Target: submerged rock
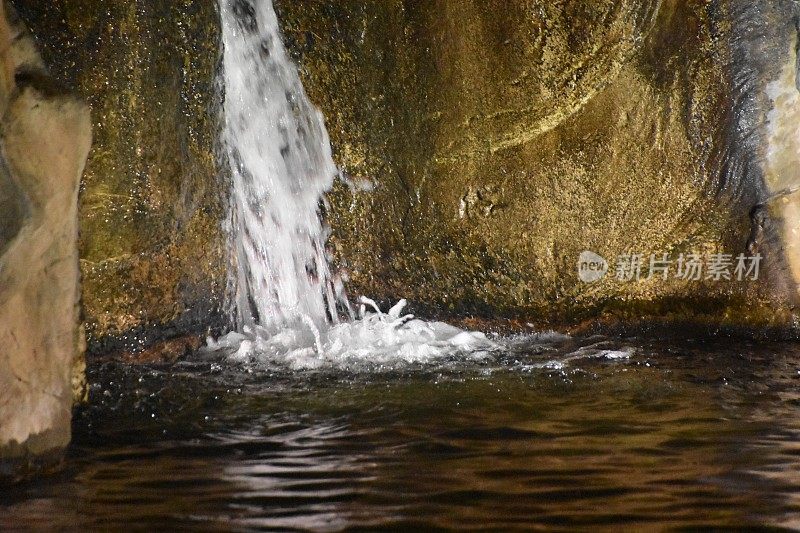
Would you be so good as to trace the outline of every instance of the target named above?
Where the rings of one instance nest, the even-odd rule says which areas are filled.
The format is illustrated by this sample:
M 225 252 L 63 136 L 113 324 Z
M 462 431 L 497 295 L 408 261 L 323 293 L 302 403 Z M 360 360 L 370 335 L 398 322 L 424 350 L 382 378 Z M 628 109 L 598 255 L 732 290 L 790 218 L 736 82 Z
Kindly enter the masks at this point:
M 0 4 L 0 222 L 0 478 L 20 476 L 58 460 L 58 453 L 69 443 L 71 412 L 74 397 L 82 395 L 84 342 L 80 328 L 79 308 L 78 221 L 77 201 L 80 179 L 91 143 L 91 122 L 87 106 L 64 90 L 47 74 L 30 35 L 10 8 L 6 12 Z

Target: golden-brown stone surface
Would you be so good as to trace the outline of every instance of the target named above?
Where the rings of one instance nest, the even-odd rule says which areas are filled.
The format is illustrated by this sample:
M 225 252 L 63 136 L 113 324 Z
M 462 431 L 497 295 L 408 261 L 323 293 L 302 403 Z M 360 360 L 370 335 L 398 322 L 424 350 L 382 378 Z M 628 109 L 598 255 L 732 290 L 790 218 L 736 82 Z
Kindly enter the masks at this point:
M 81 268 L 83 275 L 83 307 L 91 347 L 104 337 L 128 333 L 144 326 L 164 327 L 177 321 L 192 329 L 219 314 L 225 281 L 223 225 L 226 185 L 216 168 L 214 146 L 218 117 L 216 109 L 215 68 L 218 59 L 217 16 L 213 1 L 132 2 L 112 0 L 60 0 L 50 3 L 23 3 L 20 9 L 35 31 L 54 74 L 86 96 L 93 110 L 95 141 L 87 166 L 81 194 Z
M 745 253 L 751 229 L 749 210 L 762 193 L 761 176 L 737 168 L 737 157 L 736 119 L 763 121 L 766 107 L 740 110 L 736 81 L 745 79 L 757 97 L 764 92 L 772 74 L 736 56 L 737 52 L 786 41 L 780 52 L 789 54 L 791 28 L 780 18 L 789 8 L 779 3 L 759 3 L 759 14 L 776 27 L 774 34 L 758 38 L 740 34 L 743 19 L 755 26 L 763 23 L 742 2 L 595 2 L 575 1 L 492 2 L 441 0 L 430 2 L 358 2 L 359 8 L 336 10 L 329 1 L 277 2 L 309 92 L 326 114 L 338 160 L 352 180 L 374 183 L 372 192 L 355 192 L 341 183 L 332 195 L 333 250 L 350 274 L 352 289 L 383 298 L 403 297 L 456 312 L 522 317 L 537 323 L 570 324 L 607 314 L 628 321 L 651 315 L 751 326 L 789 324 L 792 290 L 786 291 L 782 244 L 761 247 L 766 259 L 759 283 L 649 279 L 621 283 L 611 275 L 592 285 L 579 282 L 576 265 L 580 252 L 591 249 L 613 262 L 621 254 L 637 253 L 647 262 L 651 254 Z M 763 153 L 750 156 L 757 167 Z
M 362 0 L 275 0 L 288 46 L 299 65 L 308 93 L 326 115 L 336 158 L 345 175 L 330 194 L 331 249 L 337 266 L 349 273 L 349 291 L 386 299 L 408 297 L 422 309 L 516 318 L 537 323 L 568 325 L 603 316 L 629 321 L 652 315 L 747 326 L 790 325 L 795 286 L 785 254 L 790 233 L 782 222 L 766 223 L 757 247 L 766 257 L 759 283 L 649 279 L 622 283 L 610 275 L 596 283 L 584 284 L 577 278 L 577 255 L 589 249 L 614 262 L 619 254 L 742 253 L 754 239 L 749 209 L 772 194 L 764 185 L 768 83 L 780 76 L 780 68 L 762 68 L 761 62 L 787 65 L 792 45 L 791 3 L 688 0 L 532 0 Z M 223 222 L 227 181 L 215 164 L 218 39 L 216 2 L 195 0 L 141 3 L 116 0 L 57 0 L 22 7 L 59 75 L 87 96 L 93 108 L 98 140 L 90 158 L 81 201 L 81 247 L 86 323 L 94 343 L 110 333 L 131 332 L 142 326 L 180 323 L 189 329 L 220 308 L 225 282 Z

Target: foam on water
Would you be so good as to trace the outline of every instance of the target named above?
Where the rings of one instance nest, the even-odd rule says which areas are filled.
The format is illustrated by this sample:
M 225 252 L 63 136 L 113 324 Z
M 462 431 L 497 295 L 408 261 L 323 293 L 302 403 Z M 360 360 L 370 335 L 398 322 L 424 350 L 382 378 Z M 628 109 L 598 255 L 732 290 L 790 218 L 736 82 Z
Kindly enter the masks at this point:
M 285 328 L 274 335 L 259 326 L 230 334 L 217 341 L 208 339 L 208 348 L 215 351 L 228 350 L 232 359 L 241 361 L 264 360 L 299 370 L 317 369 L 321 367 L 333 367 L 354 370 L 363 369 L 370 365 L 423 364 L 448 358 L 461 357 L 476 361 L 487 357 L 500 346 L 482 333 L 465 331 L 442 322 L 423 321 L 402 313 L 406 302 L 402 300 L 387 313 L 382 313 L 369 299 L 362 299 L 374 306 L 372 312 L 362 308 L 360 319 L 340 323 L 318 330 L 310 320 L 305 328 L 297 327 Z
M 323 366 L 351 367 L 360 363 L 420 363 L 460 355 L 480 358 L 498 346 L 481 333 L 465 331 L 440 322 L 426 322 L 401 313 L 406 304 L 403 300 L 384 314 L 373 301 L 362 297 L 359 316 L 352 311 L 341 282 L 331 271 L 325 249 L 327 233 L 319 210 L 337 172 L 322 114 L 310 101 L 283 44 L 276 15 L 271 0 L 220 0 L 223 48 L 224 116 L 223 148 L 229 162 L 232 181 L 230 230 L 232 243 L 231 289 L 237 330 L 216 341 L 209 339 L 209 349 L 229 352 L 235 360 L 272 360 L 301 370 Z

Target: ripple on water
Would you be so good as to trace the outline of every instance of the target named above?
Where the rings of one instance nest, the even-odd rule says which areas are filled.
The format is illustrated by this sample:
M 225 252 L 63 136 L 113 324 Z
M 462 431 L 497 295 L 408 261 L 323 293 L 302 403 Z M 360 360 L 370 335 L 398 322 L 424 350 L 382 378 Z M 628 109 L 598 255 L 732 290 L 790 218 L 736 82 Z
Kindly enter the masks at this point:
M 503 347 L 481 359 L 414 363 L 378 373 L 333 366 L 301 370 L 253 361 L 229 362 L 224 354 L 199 354 L 174 366 L 91 365 L 88 373 L 93 385 L 90 404 L 77 413 L 67 471 L 54 479 L 0 494 L 0 530 L 22 525 L 44 529 L 111 529 L 128 527 L 215 530 L 274 529 L 415 528 L 576 529 L 748 527 L 765 525 L 792 526 L 800 516 L 797 438 L 800 433 L 800 414 L 796 399 L 800 349 L 793 345 L 753 346 L 731 342 L 669 344 L 664 340 L 591 338 L 545 339 L 531 335 L 527 347 L 522 337 L 490 339 Z M 560 369 L 532 366 L 549 361 L 562 361 Z M 627 357 L 606 357 L 618 351 Z

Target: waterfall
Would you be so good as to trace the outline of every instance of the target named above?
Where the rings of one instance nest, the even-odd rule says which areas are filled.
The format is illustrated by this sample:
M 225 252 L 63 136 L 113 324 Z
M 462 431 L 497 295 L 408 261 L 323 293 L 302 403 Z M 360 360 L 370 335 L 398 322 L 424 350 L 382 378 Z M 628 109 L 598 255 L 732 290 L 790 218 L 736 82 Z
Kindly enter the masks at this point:
M 223 143 L 233 180 L 231 204 L 231 232 L 234 269 L 233 284 L 237 323 L 239 327 L 260 325 L 274 330 L 310 320 L 317 328 L 337 319 L 335 286 L 325 253 L 326 231 L 320 217 L 320 205 L 337 172 L 322 114 L 309 100 L 281 39 L 276 13 L 270 0 L 222 0 L 221 7 L 225 99 Z
M 231 280 L 237 330 L 217 340 L 208 339 L 208 350 L 228 352 L 234 359 L 285 363 L 294 368 L 314 368 L 330 365 L 361 368 L 363 364 L 417 363 L 457 354 L 484 358 L 496 345 L 481 333 L 464 331 L 440 322 L 426 322 L 402 313 L 406 303 L 403 299 L 385 314 L 373 300 L 362 297 L 358 320 L 351 311 L 341 282 L 332 275 L 325 249 L 327 233 L 319 208 L 337 173 L 322 113 L 309 101 L 298 74 L 282 42 L 278 21 L 271 0 L 219 0 L 222 26 L 224 103 L 222 144 L 232 178 L 230 228 L 232 261 Z M 338 309 L 348 310 L 349 320 L 340 322 Z

